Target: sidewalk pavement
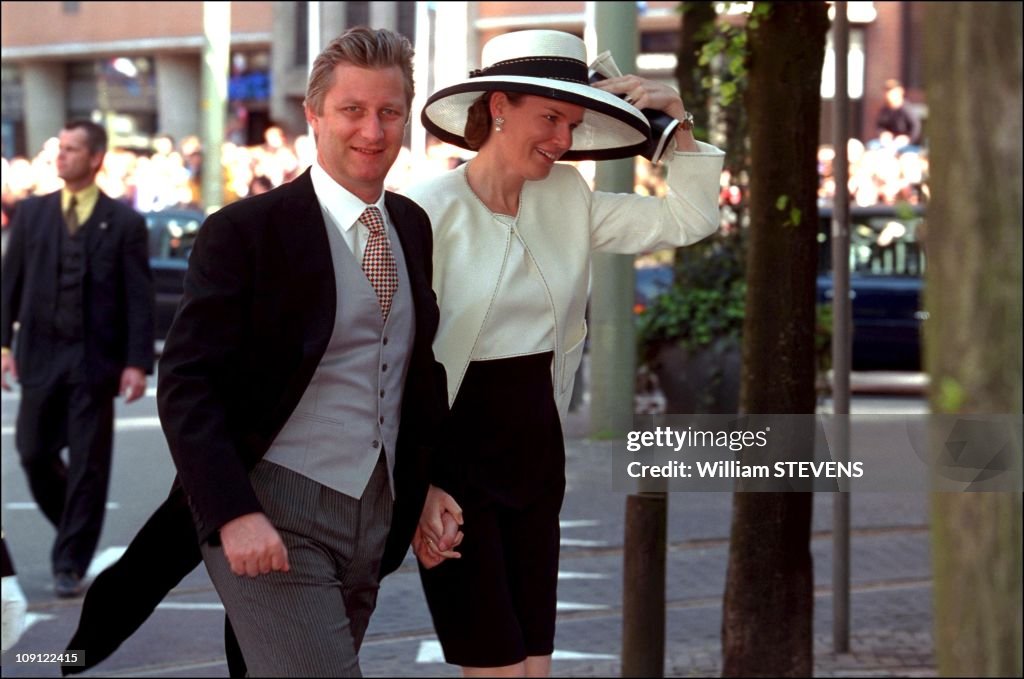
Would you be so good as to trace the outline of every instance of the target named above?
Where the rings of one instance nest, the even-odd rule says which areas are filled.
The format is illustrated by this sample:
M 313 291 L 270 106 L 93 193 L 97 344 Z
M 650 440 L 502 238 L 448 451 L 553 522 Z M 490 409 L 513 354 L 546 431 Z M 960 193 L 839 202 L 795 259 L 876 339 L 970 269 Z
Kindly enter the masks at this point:
M 862 501 L 860 517 L 852 520 L 849 647 L 847 653 L 834 653 L 833 637 L 831 571 L 831 517 L 819 517 L 821 506 L 831 507 L 831 495 L 816 494 L 814 537 L 811 542 L 815 569 L 814 656 L 814 677 L 938 677 L 932 631 L 930 548 L 925 513 L 888 511 L 877 497 Z M 674 545 L 670 530 L 669 545 L 664 676 L 722 677 L 721 634 L 721 602 L 727 558 L 727 544 L 717 551 Z M 722 581 L 711 586 L 703 602 L 682 601 L 672 592 L 674 572 L 716 572 Z M 552 676 L 621 677 L 621 662 L 617 659 L 554 664 Z M 589 427 L 589 414 L 585 406 L 570 415 L 565 424 L 567 461 L 596 445 L 586 438 Z M 621 651 L 621 609 L 613 627 L 617 635 L 603 635 L 607 652 Z M 868 393 L 907 393 L 902 388 Z M 864 508 L 877 502 L 876 517 Z M 695 593 L 691 585 L 682 596 L 689 597 Z M 572 558 L 563 548 L 563 563 Z M 560 614 L 559 630 L 567 626 Z M 694 613 L 686 620 L 687 607 Z M 822 518 L 829 528 L 821 530 Z

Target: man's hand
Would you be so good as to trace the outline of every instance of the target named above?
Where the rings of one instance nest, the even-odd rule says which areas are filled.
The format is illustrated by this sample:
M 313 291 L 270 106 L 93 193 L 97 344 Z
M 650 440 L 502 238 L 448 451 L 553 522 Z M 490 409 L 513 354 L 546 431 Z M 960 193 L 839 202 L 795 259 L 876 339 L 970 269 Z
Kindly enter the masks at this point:
M 12 385 L 8 383 L 7 379 L 8 373 L 14 381 L 19 380 L 16 361 L 9 350 L 5 348 L 0 359 L 0 386 L 3 390 L 12 391 Z
M 264 514 L 258 512 L 244 515 L 230 521 L 223 525 L 220 530 L 221 541 L 225 555 L 234 574 L 253 577 L 273 571 L 290 571 L 286 548 L 279 534 Z
M 122 372 L 120 380 L 120 392 L 124 398 L 126 403 L 130 403 L 140 398 L 145 394 L 146 386 L 146 375 L 141 369 L 133 367 L 126 367 Z

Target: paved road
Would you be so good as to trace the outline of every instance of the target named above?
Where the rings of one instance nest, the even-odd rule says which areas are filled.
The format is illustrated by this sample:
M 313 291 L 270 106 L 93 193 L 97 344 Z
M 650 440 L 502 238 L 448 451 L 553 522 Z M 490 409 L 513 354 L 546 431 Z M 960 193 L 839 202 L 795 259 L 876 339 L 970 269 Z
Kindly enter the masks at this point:
M 816 673 L 822 675 L 935 675 L 931 654 L 931 574 L 928 553 L 927 496 L 923 494 L 866 493 L 852 497 L 852 654 L 831 654 L 831 555 L 832 495 L 815 494 L 814 518 Z M 611 454 L 616 444 L 583 439 L 585 414 L 567 423 L 567 494 L 562 515 L 562 551 L 554 675 L 618 676 L 621 644 L 622 561 L 624 493 L 611 490 Z M 669 502 L 666 672 L 670 675 L 716 676 L 719 672 L 719 634 L 731 505 L 730 493 L 671 493 Z M 2 416 L 3 523 L 35 621 L 17 647 L 3 656 L 3 676 L 59 676 L 58 666 L 15 662 L 17 653 L 60 651 L 76 625 L 80 602 L 54 598 L 46 558 L 53 532 L 31 501 L 12 445 L 17 395 L 4 394 Z M 227 677 L 221 646 L 222 609 L 203 568 L 199 568 L 181 583 L 137 634 L 91 676 Z M 119 409 L 110 507 L 97 561 L 114 558 L 165 494 L 173 473 L 166 446 L 156 422 L 152 390 L 149 398 Z M 361 656 L 366 676 L 459 676 L 459 672 L 442 662 L 411 556 L 399 572 L 385 580 Z M 923 412 L 923 402 L 916 396 L 855 396 L 853 412 Z

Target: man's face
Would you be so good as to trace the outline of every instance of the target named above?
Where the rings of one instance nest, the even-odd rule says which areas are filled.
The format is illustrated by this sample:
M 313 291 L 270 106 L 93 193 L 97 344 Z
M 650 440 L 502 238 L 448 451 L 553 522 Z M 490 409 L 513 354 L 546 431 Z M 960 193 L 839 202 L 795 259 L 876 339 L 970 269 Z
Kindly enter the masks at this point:
M 408 114 L 402 71 L 398 66 L 379 69 L 368 69 L 344 63 L 335 67 L 333 84 L 324 97 L 321 115 L 306 107 L 306 116 L 315 133 L 318 159 L 321 165 L 334 180 L 367 203 L 375 202 L 380 196 L 385 178 L 400 150 Z
M 70 187 L 74 189 L 83 188 L 92 182 L 93 178 L 102 164 L 103 154 L 91 154 L 88 147 L 88 136 L 84 129 L 77 128 L 70 130 L 61 130 L 59 134 L 59 148 L 56 163 L 58 175 Z

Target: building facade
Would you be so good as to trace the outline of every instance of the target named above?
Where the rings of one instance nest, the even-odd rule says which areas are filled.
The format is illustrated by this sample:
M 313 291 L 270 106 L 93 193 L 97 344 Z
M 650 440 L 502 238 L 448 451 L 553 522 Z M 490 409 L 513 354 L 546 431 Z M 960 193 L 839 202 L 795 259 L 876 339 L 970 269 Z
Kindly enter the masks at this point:
M 204 40 L 203 2 L 85 2 L 6 2 L 0 4 L 2 56 L 2 149 L 4 157 L 35 154 L 68 118 L 85 117 L 104 122 L 115 145 L 146 150 L 157 133 L 178 138 L 198 134 L 202 107 L 201 69 Z M 310 54 L 349 26 L 364 24 L 401 31 L 416 44 L 417 103 L 421 104 L 432 90 L 463 77 L 479 64 L 480 46 L 495 34 L 529 28 L 557 28 L 584 36 L 592 2 L 265 2 L 231 2 L 227 116 L 227 137 L 239 144 L 258 144 L 266 127 L 275 122 L 293 137 L 306 129 L 301 107 Z M 850 2 L 852 129 L 864 139 L 874 135 L 873 116 L 882 103 L 882 83 L 893 76 L 905 81 L 909 100 L 920 107 L 924 93 L 918 57 L 922 5 L 908 2 Z M 637 2 L 638 73 L 672 83 L 681 17 L 677 2 Z M 831 115 L 830 98 L 823 107 L 823 139 L 828 139 Z M 310 30 L 319 26 L 318 44 L 310 45 Z M 416 145 L 415 128 L 408 141 Z

